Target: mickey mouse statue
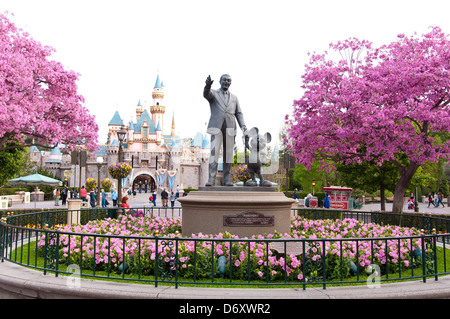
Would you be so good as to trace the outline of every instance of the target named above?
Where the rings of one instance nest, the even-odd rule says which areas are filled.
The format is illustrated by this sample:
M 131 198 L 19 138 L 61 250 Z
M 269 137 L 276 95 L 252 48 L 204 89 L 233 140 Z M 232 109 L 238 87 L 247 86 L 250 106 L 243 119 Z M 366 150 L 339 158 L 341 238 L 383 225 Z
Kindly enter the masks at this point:
M 255 178 L 256 173 L 260 179 L 259 186 L 264 186 L 269 187 L 273 185 L 269 180 L 264 180 L 262 175 L 261 170 L 262 165 L 260 156 L 266 153 L 265 148 L 267 144 L 271 142 L 271 133 L 259 134 L 258 128 L 254 127 L 248 131 L 245 140 L 245 146 L 250 150 L 249 160 L 247 168 L 252 178 L 246 182 L 244 186 L 258 186 L 258 183 Z

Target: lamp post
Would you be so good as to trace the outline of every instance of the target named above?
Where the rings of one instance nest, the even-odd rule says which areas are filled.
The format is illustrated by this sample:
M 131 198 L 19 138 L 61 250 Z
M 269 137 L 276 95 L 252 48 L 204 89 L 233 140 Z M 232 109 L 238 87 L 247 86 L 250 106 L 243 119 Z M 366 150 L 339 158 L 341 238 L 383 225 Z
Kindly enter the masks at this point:
M 99 156 L 100 157 L 97 157 L 98 177 L 98 181 L 97 196 L 97 207 L 100 207 L 100 171 L 103 161 L 103 157 Z
M 312 181 L 313 192 L 313 196 L 314 196 L 315 190 L 315 180 Z
M 117 134 L 119 141 L 118 160 L 118 162 L 122 162 L 123 160 L 123 155 L 122 144 L 125 139 L 126 133 L 126 132 L 122 126 L 121 130 L 118 131 Z M 122 190 L 121 179 L 118 179 L 118 206 L 121 205 L 122 194 Z

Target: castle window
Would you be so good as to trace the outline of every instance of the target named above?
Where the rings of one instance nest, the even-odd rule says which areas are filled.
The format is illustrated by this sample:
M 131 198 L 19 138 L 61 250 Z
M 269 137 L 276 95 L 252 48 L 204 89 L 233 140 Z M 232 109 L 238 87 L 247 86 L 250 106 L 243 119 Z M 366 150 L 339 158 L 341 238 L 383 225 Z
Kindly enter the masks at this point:
M 148 128 L 144 126 L 142 126 L 142 135 L 143 137 L 147 137 L 148 135 Z
M 147 143 L 143 143 L 142 146 L 142 148 L 143 152 L 147 152 Z

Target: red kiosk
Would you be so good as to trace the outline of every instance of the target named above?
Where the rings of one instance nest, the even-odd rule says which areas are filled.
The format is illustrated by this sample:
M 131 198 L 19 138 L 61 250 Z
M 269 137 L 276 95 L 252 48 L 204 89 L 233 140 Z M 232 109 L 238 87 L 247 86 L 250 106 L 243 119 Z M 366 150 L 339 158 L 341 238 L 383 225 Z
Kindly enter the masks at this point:
M 329 193 L 330 201 L 330 208 L 333 209 L 339 209 L 348 210 L 349 208 L 349 203 L 350 193 L 353 191 L 352 188 L 336 186 L 330 186 L 322 188 L 324 191 Z

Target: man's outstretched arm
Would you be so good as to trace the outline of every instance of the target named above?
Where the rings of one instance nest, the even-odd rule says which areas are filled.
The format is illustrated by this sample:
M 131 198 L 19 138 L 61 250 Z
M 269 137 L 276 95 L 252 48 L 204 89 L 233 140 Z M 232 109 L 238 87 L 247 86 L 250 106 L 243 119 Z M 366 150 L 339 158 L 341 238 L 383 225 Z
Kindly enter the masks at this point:
M 211 91 L 211 87 L 214 81 L 210 79 L 212 78 L 210 76 L 209 74 L 205 82 L 205 85 L 203 93 L 204 98 L 207 98 L 205 99 L 210 100 L 212 97 L 213 96 Z

